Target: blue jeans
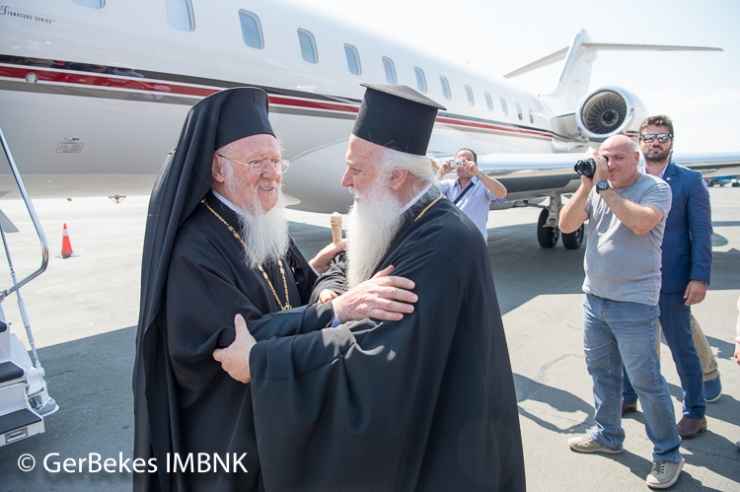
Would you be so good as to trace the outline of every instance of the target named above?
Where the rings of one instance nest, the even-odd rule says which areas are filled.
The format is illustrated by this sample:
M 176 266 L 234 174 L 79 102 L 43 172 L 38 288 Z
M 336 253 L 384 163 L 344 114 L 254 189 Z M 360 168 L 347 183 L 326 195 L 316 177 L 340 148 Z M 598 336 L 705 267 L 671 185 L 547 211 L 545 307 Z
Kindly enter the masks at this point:
M 683 292 L 675 293 L 661 293 L 659 302 L 660 314 L 659 318 L 666 341 L 671 351 L 681 383 L 683 394 L 683 415 L 693 419 L 700 419 L 705 416 L 706 404 L 704 393 L 704 383 L 701 362 L 693 341 L 691 322 L 691 312 L 690 307 L 686 306 L 683 297 Z M 635 404 L 638 396 L 630 384 L 629 378 L 625 378 L 622 397 L 624 402 Z
M 587 294 L 584 303 L 584 344 L 587 367 L 593 381 L 596 426 L 591 434 L 593 439 L 602 446 L 612 449 L 620 449 L 624 440 L 624 431 L 621 426 L 622 376 L 624 367 L 641 401 L 647 434 L 654 446 L 653 462 L 667 461 L 678 462 L 681 458 L 679 450 L 682 441 L 678 434 L 672 402 L 667 384 L 660 372 L 659 362 L 655 348 L 657 337 L 659 307 L 641 304 L 615 301 Z

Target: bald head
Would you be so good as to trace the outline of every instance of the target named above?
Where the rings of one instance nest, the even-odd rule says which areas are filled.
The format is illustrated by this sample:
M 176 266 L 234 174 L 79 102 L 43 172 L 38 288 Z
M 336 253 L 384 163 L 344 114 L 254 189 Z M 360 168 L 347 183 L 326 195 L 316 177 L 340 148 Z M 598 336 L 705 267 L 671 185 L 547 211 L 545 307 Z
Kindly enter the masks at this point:
M 629 137 L 622 135 L 616 135 L 604 141 L 600 147 L 599 154 L 607 159 L 608 171 L 608 179 L 611 186 L 618 188 L 629 186 L 636 182 L 641 177 L 637 167 L 639 163 L 639 153 L 634 142 Z
M 633 140 L 628 137 L 624 135 L 616 135 L 609 138 L 602 143 L 600 150 L 604 149 L 605 147 L 610 148 L 624 146 L 625 151 L 637 152 L 637 146 Z

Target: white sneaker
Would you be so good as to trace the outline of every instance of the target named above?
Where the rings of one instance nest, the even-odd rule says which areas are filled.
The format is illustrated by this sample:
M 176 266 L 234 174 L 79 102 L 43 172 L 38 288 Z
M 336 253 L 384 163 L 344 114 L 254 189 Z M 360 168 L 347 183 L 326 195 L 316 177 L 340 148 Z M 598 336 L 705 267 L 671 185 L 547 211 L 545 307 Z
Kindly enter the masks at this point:
M 623 448 L 621 446 L 617 449 L 606 448 L 595 441 L 589 433 L 587 435 L 579 437 L 575 437 L 568 440 L 568 444 L 573 451 L 584 453 L 594 453 L 599 452 L 603 453 L 616 454 L 623 452 Z
M 670 487 L 675 484 L 678 479 L 685 461 L 682 456 L 679 462 L 672 462 L 668 461 L 660 462 L 654 462 L 652 469 L 646 480 L 647 485 L 652 488 L 661 489 L 665 489 Z

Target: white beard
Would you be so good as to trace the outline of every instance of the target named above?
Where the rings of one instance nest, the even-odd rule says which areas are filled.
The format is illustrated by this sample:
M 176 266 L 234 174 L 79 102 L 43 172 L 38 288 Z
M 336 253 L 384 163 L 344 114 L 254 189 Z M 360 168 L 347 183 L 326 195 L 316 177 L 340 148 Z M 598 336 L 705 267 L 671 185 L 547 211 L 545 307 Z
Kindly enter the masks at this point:
M 277 204 L 269 211 L 265 213 L 259 212 L 253 213 L 246 209 L 237 206 L 237 214 L 239 218 L 241 236 L 246 245 L 244 252 L 246 265 L 251 268 L 255 268 L 259 265 L 264 265 L 272 262 L 277 264 L 277 259 L 285 256 L 289 247 L 288 223 L 285 217 L 284 206 L 284 195 L 280 192 Z M 259 202 L 255 199 L 256 210 L 261 210 Z
M 285 215 L 285 199 L 281 188 L 278 192 L 278 200 L 274 207 L 267 212 L 263 212 L 258 196 L 258 187 L 263 184 L 261 180 L 256 183 L 252 199 L 252 211 L 235 204 L 240 226 L 240 235 L 246 245 L 244 249 L 245 263 L 249 268 L 255 268 L 259 265 L 265 265 L 271 262 L 277 263 L 277 259 L 285 256 L 288 250 L 290 242 L 288 231 L 288 225 Z M 228 168 L 226 184 L 231 196 L 238 196 L 243 194 L 244 186 L 232 171 Z
M 381 179 L 377 179 L 374 186 L 361 198 L 354 189 L 350 190 L 360 199 L 356 201 L 349 211 L 347 234 L 349 241 L 347 252 L 347 279 L 350 288 L 372 277 L 376 272 L 381 260 L 386 253 L 401 224 L 401 216 L 400 212 L 403 207 L 396 196 L 380 183 Z

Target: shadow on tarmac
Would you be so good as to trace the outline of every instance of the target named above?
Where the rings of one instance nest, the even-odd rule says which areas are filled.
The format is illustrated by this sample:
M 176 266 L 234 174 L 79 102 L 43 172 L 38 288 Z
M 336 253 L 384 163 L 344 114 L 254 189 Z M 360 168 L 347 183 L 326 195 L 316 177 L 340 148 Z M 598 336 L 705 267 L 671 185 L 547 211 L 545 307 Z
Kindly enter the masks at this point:
M 83 473 L 47 472 L 44 468 L 44 460 L 48 455 L 47 466 L 52 470 L 66 458 L 88 457 L 89 453 L 99 453 L 103 459 L 114 458 L 118 461 L 121 452 L 124 460 L 131 457 L 133 448 L 133 412 L 132 375 L 134 359 L 136 326 L 39 349 L 38 353 L 43 362 L 50 394 L 59 404 L 60 410 L 45 419 L 45 433 L 4 447 L 0 448 L 0 491 L 70 490 L 81 491 L 119 491 L 132 490 L 132 473 L 87 473 L 87 467 Z M 30 453 L 36 459 L 36 469 L 26 473 L 19 470 L 16 462 L 23 453 Z
M 548 404 L 557 411 L 572 414 L 579 411 L 589 416 L 593 414 L 593 406 L 569 392 L 540 383 L 529 378 L 515 373 L 514 377 L 517 399 L 517 403 L 527 400 L 533 400 Z M 593 418 L 589 417 L 584 421 L 563 429 L 538 417 L 534 414 L 519 406 L 519 415 L 531 420 L 547 430 L 561 434 L 576 435 L 585 433 L 594 423 Z
M 732 481 L 737 481 L 738 477 L 736 466 L 738 450 L 734 443 L 722 436 L 713 432 L 711 428 L 692 439 L 684 439 L 681 446 L 683 456 L 688 464 L 708 469 Z M 706 415 L 732 424 L 736 424 L 736 417 L 740 411 L 740 403 L 725 392 L 717 403 L 707 405 Z M 681 490 L 718 490 L 713 488 L 703 487 L 699 481 L 691 477 L 697 488 L 690 488 L 685 479 L 691 476 L 685 470 L 681 478 L 682 483 Z M 642 410 L 622 418 L 638 421 L 643 427 L 645 422 Z M 680 400 L 682 396 L 681 387 L 668 383 L 669 388 L 672 395 Z
M 40 349 L 39 356 L 44 365 L 51 394 L 59 403 L 60 411 L 46 419 L 46 434 L 0 448 L 0 491 L 66 490 L 87 491 L 130 491 L 132 475 L 128 473 L 50 473 L 43 470 L 43 457 L 56 453 L 49 461 L 53 468 L 55 458 L 81 457 L 95 451 L 105 458 L 130 458 L 133 446 L 133 401 L 131 383 L 135 346 L 135 326 Z M 539 247 L 534 232 L 534 223 L 490 229 L 488 247 L 502 315 L 541 295 L 582 293 L 584 244 L 577 250 L 565 250 L 560 243 L 549 251 Z M 520 407 L 520 415 L 536 423 L 543 428 L 561 434 L 577 434 L 585 432 L 593 423 L 593 406 L 572 393 L 540 383 L 522 375 L 514 374 L 518 402 L 532 400 L 544 403 L 563 413 L 583 412 L 587 418 L 563 430 Z M 702 438 L 684 443 L 686 462 L 709 469 L 732 480 L 738 480 L 736 470 L 737 450 L 732 442 L 709 429 Z M 291 234 L 308 259 L 331 241 L 330 229 L 292 222 L 289 226 Z M 740 264 L 740 251 L 733 249 L 727 252 L 715 252 L 714 267 L 724 272 L 714 278 L 710 290 L 736 289 L 740 282 L 735 265 Z M 725 393 L 718 403 L 708 405 L 707 415 L 735 425 L 740 414 L 740 402 Z M 622 464 L 642 479 L 651 465 L 647 459 L 626 451 L 621 455 L 606 457 Z M 730 359 L 735 348 L 728 342 L 708 336 L 711 345 L 720 349 L 718 357 Z M 36 458 L 36 469 L 26 474 L 17 467 L 18 457 L 28 452 Z M 712 490 L 684 471 L 681 490 Z M 670 390 L 680 398 L 681 388 L 674 386 Z

